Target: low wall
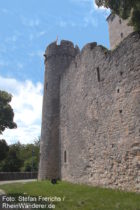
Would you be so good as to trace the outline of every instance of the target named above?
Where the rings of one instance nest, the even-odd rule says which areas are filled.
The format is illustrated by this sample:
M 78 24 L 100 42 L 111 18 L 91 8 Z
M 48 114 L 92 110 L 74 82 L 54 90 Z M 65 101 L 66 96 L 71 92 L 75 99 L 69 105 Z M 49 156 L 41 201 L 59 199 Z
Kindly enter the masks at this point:
M 38 172 L 0 172 L 0 181 L 12 180 L 16 180 L 29 179 L 37 179 L 37 176 Z

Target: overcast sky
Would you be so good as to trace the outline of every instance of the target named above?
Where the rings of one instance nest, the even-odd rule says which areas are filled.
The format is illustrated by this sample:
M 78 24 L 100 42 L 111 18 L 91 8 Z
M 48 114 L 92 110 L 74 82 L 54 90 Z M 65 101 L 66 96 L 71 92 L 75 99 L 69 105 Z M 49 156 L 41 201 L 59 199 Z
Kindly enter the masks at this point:
M 22 143 L 29 143 L 34 141 L 34 139 L 40 136 L 41 128 L 41 117 L 43 88 L 44 64 L 44 60 L 43 56 L 45 49 L 49 43 L 53 42 L 58 35 L 59 43 L 62 39 L 66 40 L 70 40 L 81 48 L 88 42 L 96 42 L 109 48 L 109 43 L 108 26 L 105 18 L 109 15 L 109 11 L 103 8 L 98 9 L 93 0 L 0 0 L 0 89 L 12 93 L 13 97 L 11 104 L 14 110 L 15 116 L 14 120 L 19 128 L 12 130 L 7 129 L 0 138 L 4 138 L 10 144 L 19 141 Z

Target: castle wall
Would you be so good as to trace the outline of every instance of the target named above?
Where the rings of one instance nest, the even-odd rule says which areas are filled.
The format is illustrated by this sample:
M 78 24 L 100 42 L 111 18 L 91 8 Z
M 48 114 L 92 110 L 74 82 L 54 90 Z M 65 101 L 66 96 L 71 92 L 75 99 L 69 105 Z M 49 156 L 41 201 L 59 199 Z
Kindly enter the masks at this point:
M 60 105 L 59 107 L 60 99 L 60 77 L 67 67 L 68 68 L 71 62 L 74 58 L 77 53 L 78 49 L 74 48 L 73 43 L 66 41 L 61 41 L 61 45 L 56 45 L 56 41 L 48 46 L 45 53 L 45 70 L 44 93 L 43 101 L 42 122 L 41 137 L 40 150 L 40 154 L 39 173 L 38 177 L 40 180 L 48 178 L 48 179 L 59 178 L 60 176 L 60 156 L 59 133 L 59 121 Z
M 133 33 L 126 38 L 117 49 L 111 52 L 100 46 L 96 46 L 96 42 L 87 45 L 83 48 L 82 52 L 78 54 L 69 67 L 62 75 L 60 85 L 60 131 L 59 136 L 60 140 L 61 164 L 61 176 L 62 180 L 89 184 L 138 191 L 140 190 L 140 58 L 140 33 Z
M 131 33 L 133 32 L 133 28 L 132 26 L 128 26 L 128 20 L 124 20 L 122 19 L 117 15 L 111 14 L 107 19 L 108 23 L 109 31 L 110 49 L 114 49 L 117 45 L 119 45 L 120 42 Z

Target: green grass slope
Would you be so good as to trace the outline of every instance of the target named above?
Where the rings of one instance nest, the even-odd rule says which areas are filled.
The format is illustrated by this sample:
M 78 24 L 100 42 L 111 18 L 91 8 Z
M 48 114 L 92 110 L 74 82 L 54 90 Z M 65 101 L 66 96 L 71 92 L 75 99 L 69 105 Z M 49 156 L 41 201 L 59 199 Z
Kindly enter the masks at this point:
M 99 188 L 95 187 L 92 187 L 84 185 L 73 184 L 65 182 L 58 182 L 58 183 L 54 185 L 52 184 L 48 181 L 44 181 L 40 182 L 33 182 L 24 184 L 20 183 L 4 185 L 0 186 L 0 188 L 4 190 L 8 195 L 15 196 L 23 195 L 26 196 L 30 195 L 31 196 L 36 196 L 38 199 L 38 196 L 48 197 L 52 197 L 56 196 L 61 198 L 61 202 L 58 201 L 54 202 L 56 210 L 140 210 L 140 194 L 133 193 L 129 192 L 125 192 L 117 190 Z

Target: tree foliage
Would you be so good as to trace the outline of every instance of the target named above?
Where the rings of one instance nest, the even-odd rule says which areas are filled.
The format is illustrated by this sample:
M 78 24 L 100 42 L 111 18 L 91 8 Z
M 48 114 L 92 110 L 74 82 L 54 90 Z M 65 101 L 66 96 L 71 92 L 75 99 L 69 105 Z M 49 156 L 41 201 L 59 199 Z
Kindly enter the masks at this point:
M 9 150 L 9 146 L 7 145 L 6 141 L 2 139 L 1 141 L 0 139 L 0 161 L 1 161 L 6 158 L 6 156 Z
M 34 157 L 31 157 L 24 161 L 24 167 L 23 165 L 22 171 L 30 172 L 33 171 L 38 171 L 38 157 L 36 156 L 32 156 Z
M 19 172 L 20 170 L 20 168 L 22 164 L 22 160 L 18 156 L 17 152 L 13 146 L 12 148 L 10 148 L 8 155 L 4 161 L 3 160 L 2 167 L 2 171 L 7 172 Z
M 34 144 L 25 144 L 27 145 L 22 144 L 19 142 L 15 144 L 9 146 L 6 144 L 8 147 L 8 151 L 4 153 L 4 154 L 2 157 L 2 161 L 0 161 L 0 171 L 7 172 L 16 172 L 23 171 L 21 172 L 32 171 L 36 171 L 38 170 L 39 154 L 39 140 L 37 141 L 35 141 Z M 0 146 L 3 145 L 5 145 L 6 142 L 2 143 L 4 144 L 0 144 Z M 4 149 L 4 146 L 3 147 Z M 0 148 L 1 149 L 1 146 Z M 1 153 L 1 150 L 0 151 Z
M 133 26 L 135 30 L 140 30 L 140 0 L 95 0 L 95 1 L 98 7 L 103 6 L 107 8 L 110 8 L 112 12 L 116 14 L 122 18 L 123 19 L 130 19 L 129 24 Z
M 7 128 L 8 128 L 12 129 L 17 127 L 16 123 L 13 122 L 14 114 L 13 110 L 9 103 L 10 103 L 12 98 L 11 94 L 8 93 L 4 91 L 0 91 L 0 133 L 1 135 L 3 131 Z
M 20 150 L 20 156 L 23 161 L 24 161 L 23 165 L 21 169 L 21 171 L 36 171 L 38 170 L 39 154 L 39 141 L 35 141 L 34 144 L 32 144 L 22 145 L 21 149 Z

